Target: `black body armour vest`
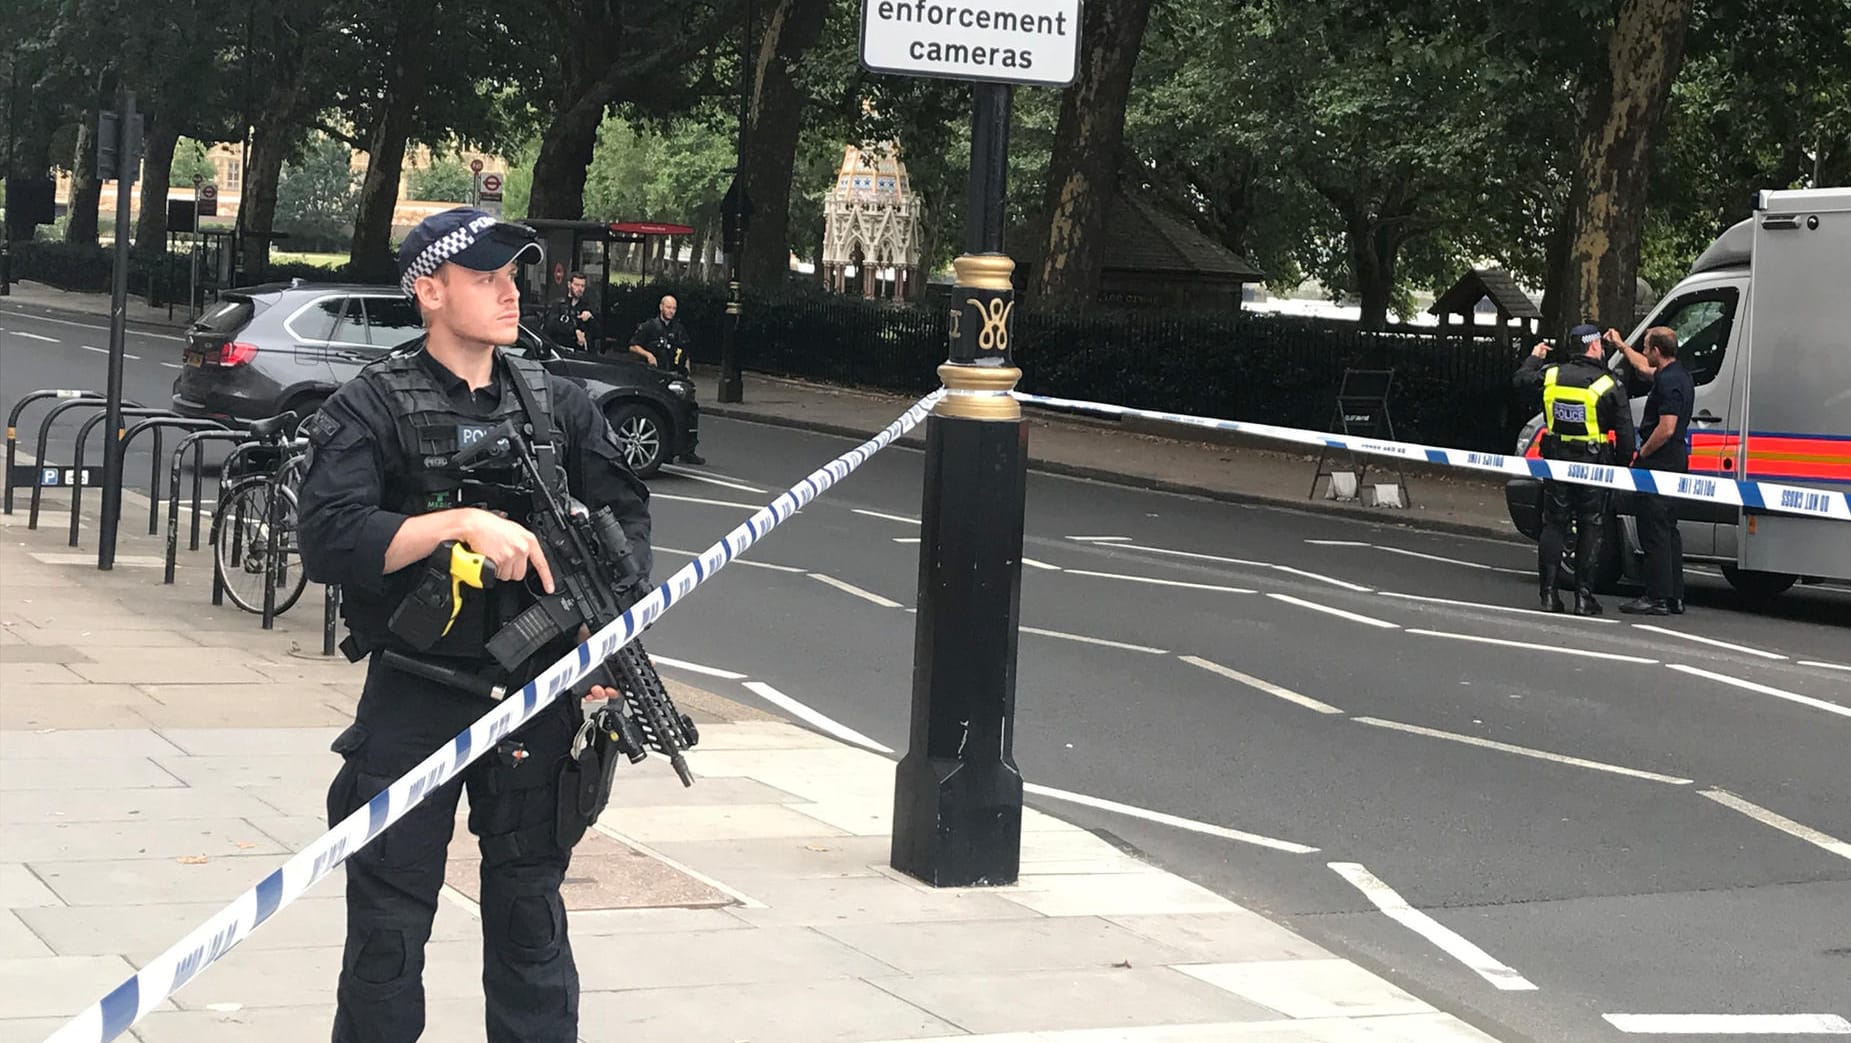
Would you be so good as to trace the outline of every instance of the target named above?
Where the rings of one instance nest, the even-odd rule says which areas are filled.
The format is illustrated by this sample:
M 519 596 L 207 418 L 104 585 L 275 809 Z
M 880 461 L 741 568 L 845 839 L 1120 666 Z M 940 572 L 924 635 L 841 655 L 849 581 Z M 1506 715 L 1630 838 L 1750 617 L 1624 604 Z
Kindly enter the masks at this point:
M 532 499 L 520 489 L 517 469 L 495 470 L 479 467 L 466 473 L 449 467 L 451 456 L 511 417 L 531 423 L 536 441 L 552 437 L 551 406 L 547 372 L 537 363 L 501 351 L 495 377 L 500 383 L 499 403 L 489 415 L 473 416 L 459 411 L 426 369 L 417 351 L 396 353 L 364 368 L 356 378 L 371 383 L 391 405 L 397 431 L 399 468 L 385 475 L 385 509 L 413 515 L 466 506 L 494 511 L 525 525 Z M 485 642 L 534 601 L 523 584 L 499 583 L 485 591 L 463 585 L 461 608 L 449 632 L 428 649 L 416 651 L 389 630 L 388 619 L 420 580 L 424 567 L 417 563 L 385 577 L 383 596 L 376 597 L 354 589 L 343 600 L 343 616 L 363 653 L 385 647 L 422 656 L 493 663 Z M 522 398 L 531 398 L 542 416 L 528 416 Z M 512 381 L 523 382 L 520 391 L 510 385 Z

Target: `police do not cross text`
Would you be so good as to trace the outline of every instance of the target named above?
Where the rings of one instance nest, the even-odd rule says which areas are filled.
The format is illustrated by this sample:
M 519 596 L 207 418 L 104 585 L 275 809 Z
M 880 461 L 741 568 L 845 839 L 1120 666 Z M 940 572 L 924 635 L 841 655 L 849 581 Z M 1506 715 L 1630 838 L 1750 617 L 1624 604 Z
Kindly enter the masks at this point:
M 1070 33 L 1066 13 L 1049 15 L 1031 14 L 923 0 L 881 0 L 872 10 L 880 21 L 1049 36 L 1065 37 Z M 1028 48 L 987 46 L 916 39 L 908 45 L 908 56 L 914 60 L 996 66 L 1024 69 L 1033 68 L 1034 53 Z

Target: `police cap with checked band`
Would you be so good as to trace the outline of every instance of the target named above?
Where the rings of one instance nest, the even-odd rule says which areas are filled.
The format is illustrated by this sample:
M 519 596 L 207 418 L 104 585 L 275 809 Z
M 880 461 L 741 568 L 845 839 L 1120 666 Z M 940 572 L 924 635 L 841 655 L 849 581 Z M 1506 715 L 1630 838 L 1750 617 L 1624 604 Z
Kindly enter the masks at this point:
M 459 207 L 425 218 L 407 236 L 401 246 L 398 258 L 402 290 L 411 297 L 417 278 L 433 274 L 446 262 L 477 271 L 495 271 L 522 257 L 544 261 L 544 252 L 534 231 L 523 225 L 502 221 L 479 209 Z

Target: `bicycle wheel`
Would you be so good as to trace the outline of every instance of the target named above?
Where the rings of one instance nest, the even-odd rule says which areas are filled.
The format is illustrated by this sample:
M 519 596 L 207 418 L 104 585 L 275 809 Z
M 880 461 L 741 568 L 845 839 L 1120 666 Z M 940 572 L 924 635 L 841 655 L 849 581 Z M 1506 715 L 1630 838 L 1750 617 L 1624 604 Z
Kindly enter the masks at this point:
M 274 612 L 279 615 L 294 605 L 307 585 L 296 544 L 296 500 L 292 489 L 275 487 L 267 477 L 259 476 L 236 482 L 215 507 L 212 529 L 213 552 L 228 596 L 242 610 L 260 615 L 263 609 L 265 556 L 272 496 L 280 496 L 278 524 L 278 562 Z

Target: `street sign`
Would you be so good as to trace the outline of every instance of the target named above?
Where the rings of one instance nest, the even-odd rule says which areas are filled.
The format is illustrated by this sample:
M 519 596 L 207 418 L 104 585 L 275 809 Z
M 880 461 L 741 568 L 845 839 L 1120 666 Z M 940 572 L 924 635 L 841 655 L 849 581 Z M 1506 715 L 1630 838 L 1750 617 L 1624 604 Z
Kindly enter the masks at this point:
M 475 191 L 475 206 L 496 217 L 501 216 L 504 181 L 504 175 L 497 172 L 478 172 L 474 175 Z
M 218 187 L 213 183 L 208 183 L 200 186 L 197 191 L 198 208 L 196 212 L 197 217 L 217 216 Z
M 469 166 L 472 173 L 480 174 L 484 169 L 484 164 L 482 160 L 478 158 L 471 160 Z
M 84 468 L 80 474 L 72 468 L 51 466 L 41 467 L 28 464 L 15 464 L 10 474 L 11 484 L 15 487 L 31 487 L 35 485 L 50 488 L 68 488 L 80 483 L 88 488 L 99 484 L 100 474 L 90 468 Z
M 980 9 L 947 0 L 863 0 L 860 53 L 863 66 L 874 72 L 992 82 L 1064 87 L 1076 79 L 1081 25 L 1081 0 L 1014 0 L 1012 4 Z

